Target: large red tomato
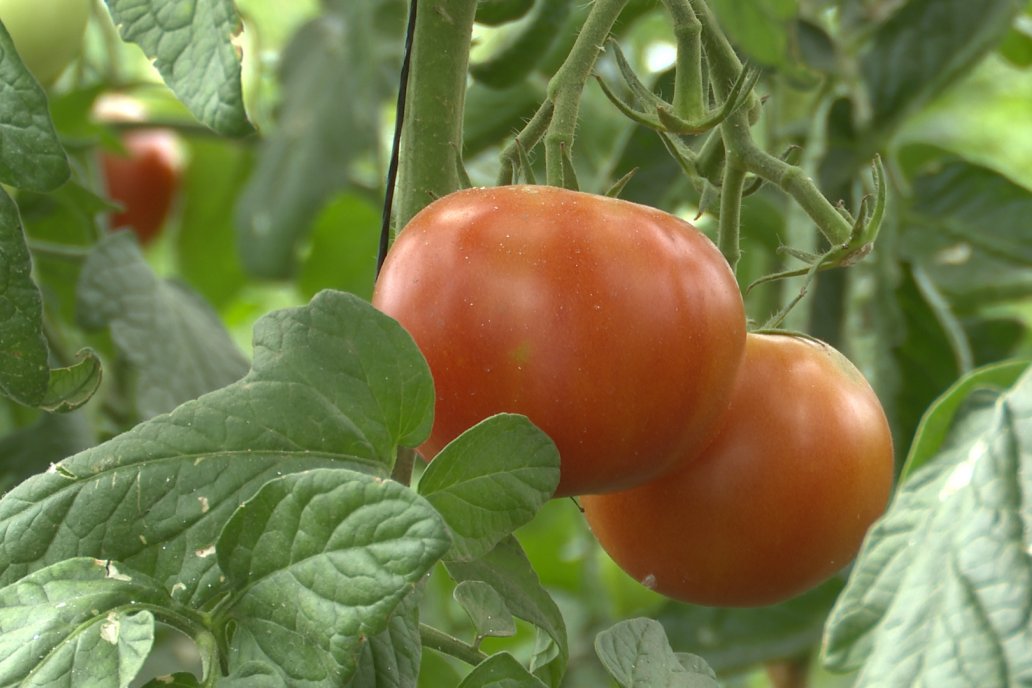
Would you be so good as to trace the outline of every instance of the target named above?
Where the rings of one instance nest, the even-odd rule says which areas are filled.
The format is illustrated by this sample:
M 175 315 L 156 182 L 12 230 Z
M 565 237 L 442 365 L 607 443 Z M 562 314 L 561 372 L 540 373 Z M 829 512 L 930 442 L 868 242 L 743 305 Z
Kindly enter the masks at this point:
M 126 155 L 104 151 L 101 157 L 103 173 L 109 197 L 122 205 L 122 210 L 113 214 L 111 224 L 113 229 L 128 228 L 134 231 L 142 244 L 148 243 L 159 233 L 169 213 L 178 187 L 181 174 L 181 161 L 178 138 L 170 129 L 132 129 L 121 136 Z
M 436 417 L 430 438 L 418 449 L 429 460 L 466 428 L 499 411 L 525 414 L 554 439 L 561 456 L 561 479 L 556 495 L 604 492 L 636 485 L 663 472 L 677 458 L 707 443 L 726 404 L 743 354 L 745 322 L 741 296 L 726 261 L 712 243 L 688 223 L 657 210 L 624 201 L 546 186 L 508 186 L 460 191 L 432 203 L 410 221 L 392 247 L 374 290 L 373 304 L 398 320 L 411 334 L 429 362 L 436 386 Z
M 884 511 L 893 479 L 893 450 L 889 426 L 880 403 L 867 382 L 845 357 L 825 344 L 801 338 L 750 334 L 730 409 L 713 444 L 656 481 L 621 493 L 584 497 L 581 502 L 590 527 L 604 549 L 631 576 L 662 594 L 690 603 L 723 606 L 754 606 L 779 602 L 811 588 L 845 566 L 854 557 L 870 524 Z

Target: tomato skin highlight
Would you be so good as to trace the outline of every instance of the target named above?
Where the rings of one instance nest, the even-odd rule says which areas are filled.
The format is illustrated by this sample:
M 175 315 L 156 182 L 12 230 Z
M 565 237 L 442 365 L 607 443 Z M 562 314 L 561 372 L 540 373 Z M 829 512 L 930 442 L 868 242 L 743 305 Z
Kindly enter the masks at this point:
M 868 528 L 884 510 L 892 487 L 894 468 L 891 432 L 880 403 L 867 382 L 845 357 L 826 344 L 796 337 L 750 334 L 730 409 L 716 439 L 698 457 L 692 457 L 658 480 L 621 493 L 583 497 L 581 503 L 587 522 L 604 550 L 632 577 L 665 595 L 688 603 L 718 606 L 759 606 L 784 601 L 818 584 L 852 561 Z
M 129 228 L 136 233 L 141 244 L 148 244 L 159 234 L 171 209 L 179 184 L 181 173 L 181 164 L 177 136 L 169 129 L 138 129 L 125 132 L 121 139 L 127 155 L 104 151 L 101 155 L 102 170 L 109 197 L 122 205 L 122 209 L 112 214 L 111 229 Z
M 624 201 L 551 187 L 520 185 L 459 191 L 431 204 L 412 219 L 390 250 L 374 291 L 373 304 L 396 319 L 410 332 L 429 363 L 437 391 L 434 428 L 419 452 L 429 460 L 460 433 L 486 417 L 499 412 L 524 413 L 556 442 L 562 461 L 558 496 L 610 491 L 637 485 L 663 472 L 678 457 L 707 443 L 727 402 L 744 349 L 745 319 L 741 296 L 729 266 L 711 241 L 684 221 L 654 209 Z

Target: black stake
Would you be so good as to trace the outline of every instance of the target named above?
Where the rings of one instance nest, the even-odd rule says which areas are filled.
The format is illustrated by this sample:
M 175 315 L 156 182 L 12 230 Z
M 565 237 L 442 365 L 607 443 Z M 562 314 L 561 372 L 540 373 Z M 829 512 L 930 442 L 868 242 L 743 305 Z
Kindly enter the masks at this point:
M 400 143 L 406 100 L 411 55 L 417 8 L 417 0 L 410 0 L 409 12 L 403 60 L 399 77 L 399 85 L 392 150 L 388 169 L 376 271 L 376 276 L 378 276 L 386 256 L 390 241 L 390 226 L 399 156 Z

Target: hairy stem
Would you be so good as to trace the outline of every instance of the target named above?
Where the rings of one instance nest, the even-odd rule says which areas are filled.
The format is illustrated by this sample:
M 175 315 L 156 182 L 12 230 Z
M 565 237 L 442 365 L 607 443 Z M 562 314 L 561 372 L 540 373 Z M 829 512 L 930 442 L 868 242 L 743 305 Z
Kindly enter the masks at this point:
M 433 200 L 457 190 L 461 184 L 458 173 L 458 157 L 462 142 L 462 121 L 469 55 L 476 0 L 422 0 L 417 16 L 408 86 L 408 113 L 402 126 L 401 151 L 398 175 L 396 225 L 403 226 L 416 213 Z
M 736 271 L 737 264 L 741 256 L 740 243 L 740 222 L 742 198 L 746 174 L 746 170 L 738 156 L 732 153 L 728 155 L 725 165 L 721 193 L 720 212 L 718 234 L 718 246 L 733 271 Z
M 729 155 L 736 155 L 748 171 L 778 186 L 799 204 L 831 244 L 840 244 L 848 240 L 852 230 L 851 225 L 822 194 L 813 181 L 797 167 L 790 165 L 760 149 L 751 138 L 749 116 L 750 107 L 746 105 L 728 117 L 722 128 L 723 139 Z M 704 0 L 690 0 L 703 29 L 702 39 L 710 69 L 712 86 L 718 98 L 725 98 L 742 71 L 742 66 Z
M 421 640 L 423 646 L 454 657 L 473 666 L 479 664 L 488 658 L 486 654 L 471 645 L 466 643 L 431 626 L 421 623 L 419 627 Z
M 548 94 L 553 109 L 545 139 L 546 170 L 547 184 L 554 186 L 564 186 L 563 156 L 572 150 L 578 114 L 580 97 L 615 21 L 628 0 L 596 0 L 566 60 L 549 83 Z
M 677 51 L 674 92 L 672 102 L 674 114 L 687 121 L 694 122 L 703 119 L 706 113 L 706 102 L 702 74 L 702 25 L 687 0 L 664 0 L 673 23 L 673 30 L 677 45 Z

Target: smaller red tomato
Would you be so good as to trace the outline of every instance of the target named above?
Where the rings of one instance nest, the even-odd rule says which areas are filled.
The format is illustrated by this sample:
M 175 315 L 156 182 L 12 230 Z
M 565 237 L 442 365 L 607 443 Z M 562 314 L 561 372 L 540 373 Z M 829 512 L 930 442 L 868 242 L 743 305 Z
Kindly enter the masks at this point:
M 109 197 L 122 206 L 122 210 L 113 214 L 111 221 L 111 229 L 130 228 L 137 234 L 141 244 L 146 244 L 155 238 L 163 226 L 171 208 L 179 183 L 182 165 L 177 136 L 169 129 L 140 129 L 126 132 L 121 139 L 126 151 L 125 155 L 105 151 L 101 158 L 103 172 Z
M 893 479 L 893 450 L 889 426 L 878 398 L 861 374 L 845 357 L 826 344 L 796 337 L 749 334 L 745 356 L 724 422 L 714 441 L 699 455 L 689 456 L 670 473 L 640 487 L 617 493 L 582 497 L 581 503 L 588 523 L 599 542 L 618 565 L 643 584 L 667 596 L 690 603 L 721 606 L 755 606 L 777 603 L 815 586 L 849 563 L 859 548 L 866 531 L 886 506 Z

